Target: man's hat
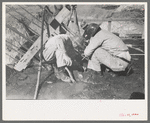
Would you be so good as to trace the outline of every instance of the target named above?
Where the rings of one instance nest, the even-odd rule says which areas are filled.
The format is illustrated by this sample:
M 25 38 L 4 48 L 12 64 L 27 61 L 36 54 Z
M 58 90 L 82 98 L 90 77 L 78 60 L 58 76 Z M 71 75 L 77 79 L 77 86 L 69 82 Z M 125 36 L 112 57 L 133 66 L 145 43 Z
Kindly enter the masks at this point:
M 84 34 L 83 32 L 83 37 L 87 40 L 94 36 L 98 30 L 102 30 L 101 29 L 99 26 L 99 24 L 94 23 L 90 23 L 85 29 Z

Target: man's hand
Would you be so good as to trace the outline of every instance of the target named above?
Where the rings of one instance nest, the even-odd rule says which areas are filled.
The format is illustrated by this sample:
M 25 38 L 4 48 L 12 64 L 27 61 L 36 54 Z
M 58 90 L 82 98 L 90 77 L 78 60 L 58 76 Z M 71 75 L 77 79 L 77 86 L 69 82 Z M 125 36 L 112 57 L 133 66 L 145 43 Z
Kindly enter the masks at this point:
M 72 65 L 72 61 L 70 57 L 66 54 L 64 54 L 63 58 L 65 63 L 66 63 L 67 66 L 71 66 Z
M 81 54 L 82 58 L 82 60 L 87 59 L 85 60 L 89 60 L 89 57 L 84 55 L 85 54 Z

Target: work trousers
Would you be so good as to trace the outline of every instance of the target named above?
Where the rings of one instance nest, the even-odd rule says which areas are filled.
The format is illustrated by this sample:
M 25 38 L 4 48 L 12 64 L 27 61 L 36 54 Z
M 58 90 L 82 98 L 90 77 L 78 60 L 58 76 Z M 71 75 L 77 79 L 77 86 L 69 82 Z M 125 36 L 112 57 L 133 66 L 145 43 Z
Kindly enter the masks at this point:
M 130 56 L 128 51 L 121 52 L 120 55 L 117 56 L 120 56 L 118 57 L 111 54 L 112 53 L 110 53 L 107 51 L 101 48 L 97 48 L 94 52 L 92 56 L 91 55 L 91 59 L 88 61 L 88 65 L 87 68 L 97 71 L 101 71 L 101 67 L 100 65 L 102 64 L 106 66 L 112 70 L 113 71 L 124 71 L 128 65 L 129 63 L 125 61 L 120 58 L 119 57 L 121 57 L 122 57 L 128 60 L 129 61 L 131 60 L 131 56 Z
M 64 60 L 64 51 L 63 53 L 62 49 L 52 47 L 54 46 L 52 44 L 47 50 L 46 52 L 44 49 L 43 56 L 46 56 L 44 55 L 49 54 L 48 60 L 46 59 L 44 60 L 51 62 L 49 61 L 53 61 L 55 58 L 56 60 L 57 67 L 61 67 L 66 66 L 66 64 Z M 76 54 L 73 46 L 71 42 L 67 42 L 65 46 L 66 53 L 65 51 L 65 53 L 73 60 L 75 58 Z

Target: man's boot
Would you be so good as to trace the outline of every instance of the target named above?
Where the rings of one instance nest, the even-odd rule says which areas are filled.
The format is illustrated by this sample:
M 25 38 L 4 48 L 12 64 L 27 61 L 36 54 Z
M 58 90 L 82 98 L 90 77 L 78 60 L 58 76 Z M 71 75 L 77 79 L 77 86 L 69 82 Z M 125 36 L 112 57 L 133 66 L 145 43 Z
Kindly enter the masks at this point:
M 62 67 L 58 68 L 54 65 L 53 64 L 54 72 L 56 77 L 64 82 L 70 83 L 71 81 L 70 77 L 66 75 L 68 74 L 65 73 L 65 67 Z
M 132 64 L 131 63 L 126 67 L 125 71 L 121 71 L 117 72 L 113 71 L 110 71 L 110 75 L 113 77 L 124 76 L 128 76 L 133 73 Z

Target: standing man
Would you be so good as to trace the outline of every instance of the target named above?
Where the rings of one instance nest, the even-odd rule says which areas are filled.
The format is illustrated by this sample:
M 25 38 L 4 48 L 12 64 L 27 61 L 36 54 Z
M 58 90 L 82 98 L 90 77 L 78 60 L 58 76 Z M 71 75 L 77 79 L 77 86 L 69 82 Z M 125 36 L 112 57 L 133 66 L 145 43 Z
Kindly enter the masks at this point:
M 84 53 L 85 57 L 89 57 L 91 59 L 88 61 L 88 65 L 87 68 L 91 69 L 97 72 L 102 74 L 101 71 L 101 67 L 102 63 L 104 65 L 112 71 L 114 72 L 118 72 L 125 71 L 131 60 L 131 57 L 129 53 L 128 48 L 121 39 L 112 33 L 108 31 L 104 30 L 101 29 L 98 24 L 93 23 L 89 24 L 83 23 L 84 24 L 80 26 L 85 30 L 83 36 L 86 40 L 87 46 L 84 51 Z

